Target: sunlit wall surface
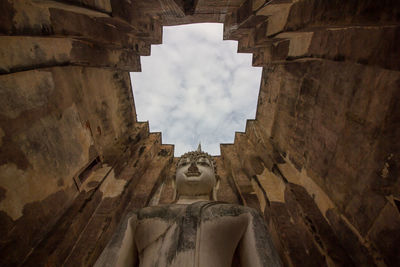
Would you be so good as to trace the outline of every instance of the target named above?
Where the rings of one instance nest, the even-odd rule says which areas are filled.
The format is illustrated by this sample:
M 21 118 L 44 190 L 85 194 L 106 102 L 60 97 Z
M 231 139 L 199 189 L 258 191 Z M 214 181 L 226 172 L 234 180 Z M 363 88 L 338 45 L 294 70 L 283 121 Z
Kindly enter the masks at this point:
M 195 149 L 200 141 L 203 150 L 213 155 L 220 155 L 219 143 L 233 143 L 235 131 L 244 131 L 246 119 L 254 119 L 262 69 L 251 66 L 252 54 L 237 54 L 237 41 L 223 41 L 223 24 L 194 24 L 163 28 L 163 44 L 151 46 L 151 57 L 141 57 L 142 67 L 142 73 L 131 73 L 132 82 L 138 121 L 149 121 L 151 132 L 161 131 L 164 144 L 175 144 L 175 156 L 179 156 L 187 151 Z

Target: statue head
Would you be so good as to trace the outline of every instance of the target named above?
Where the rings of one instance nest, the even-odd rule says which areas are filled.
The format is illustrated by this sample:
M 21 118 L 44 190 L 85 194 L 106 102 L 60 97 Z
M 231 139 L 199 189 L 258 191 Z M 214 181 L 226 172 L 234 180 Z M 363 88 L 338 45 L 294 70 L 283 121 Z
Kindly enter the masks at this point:
M 200 144 L 197 151 L 188 152 L 181 156 L 177 163 L 176 172 L 175 183 L 176 195 L 175 199 L 177 199 L 181 196 L 191 197 L 202 196 L 208 196 L 208 200 L 216 200 L 216 193 L 219 182 L 218 176 L 216 174 L 216 166 L 215 161 L 208 153 L 201 151 L 201 147 Z

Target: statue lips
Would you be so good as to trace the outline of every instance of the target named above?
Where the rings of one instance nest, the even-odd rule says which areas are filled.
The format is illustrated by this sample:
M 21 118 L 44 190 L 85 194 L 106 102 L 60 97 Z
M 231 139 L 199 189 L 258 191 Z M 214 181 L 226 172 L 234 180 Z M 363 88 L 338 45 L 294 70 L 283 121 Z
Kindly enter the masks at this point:
M 184 174 L 190 179 L 188 180 L 193 180 L 191 179 L 189 178 L 191 177 L 200 177 L 201 173 L 202 172 L 196 171 L 193 172 L 189 171 Z M 195 180 L 197 180 L 196 178 Z

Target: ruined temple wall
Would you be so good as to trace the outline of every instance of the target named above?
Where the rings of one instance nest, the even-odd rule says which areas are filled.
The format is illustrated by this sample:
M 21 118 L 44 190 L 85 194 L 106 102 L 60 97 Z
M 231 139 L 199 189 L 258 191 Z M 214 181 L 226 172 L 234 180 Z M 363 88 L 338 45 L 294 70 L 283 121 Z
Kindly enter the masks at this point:
M 399 37 L 398 4 L 393 2 L 380 5 L 368 1 L 345 3 L 339 7 L 328 2 L 310 1 L 297 1 L 272 4 L 258 10 L 252 1 L 247 1 L 235 12 L 225 20 L 224 39 L 239 40 L 238 52 L 253 53 L 253 66 L 263 66 L 256 120 L 248 122 L 245 133 L 236 133 L 234 145 L 221 145 L 221 152 L 227 167 L 233 170 L 231 163 L 234 157 L 239 158 L 240 167 L 235 167 L 247 175 L 247 184 L 252 184 L 273 233 L 275 242 L 287 265 L 382 265 L 395 266 L 399 261 L 396 245 L 399 241 L 400 214 L 395 202 L 399 193 L 398 160 L 399 162 L 398 130 L 400 83 L 399 65 L 400 51 L 395 46 Z M 246 184 L 240 176 L 237 183 Z
M 339 216 L 343 216 L 349 228 L 356 229 L 355 234 L 360 236 L 361 243 L 372 243 L 371 247 L 380 246 L 385 235 L 382 231 L 392 231 L 392 235 L 384 242 L 395 244 L 397 241 L 395 237 L 399 214 L 392 197 L 398 197 L 398 179 L 395 161 L 388 162 L 399 152 L 396 142 L 398 133 L 393 130 L 397 122 L 391 118 L 398 117 L 396 108 L 399 92 L 399 72 L 347 63 L 313 61 L 307 62 L 291 63 L 271 69 L 264 80 L 272 80 L 276 77 L 282 77 L 280 86 L 272 87 L 267 85 L 264 92 L 268 95 L 275 95 L 276 103 L 275 115 L 270 130 L 272 140 L 285 157 L 285 163 L 277 165 L 280 171 L 289 182 L 300 184 L 306 188 L 309 194 L 313 196 L 322 213 L 331 223 L 336 224 Z M 385 255 L 388 263 L 396 262 L 397 253 L 394 249 L 390 255 Z M 383 212 L 388 208 L 392 210 L 391 215 L 382 221 Z M 263 116 L 263 105 L 259 105 L 260 117 Z M 373 247 L 369 253 L 375 254 Z M 388 253 L 384 247 L 381 252 Z M 263 101 L 267 107 L 268 101 Z M 274 71 L 280 73 L 275 76 Z M 379 228 L 379 233 L 374 231 Z
M 53 67 L 1 75 L 2 123 L 2 145 L 1 188 L 3 192 L 3 198 L 0 204 L 2 215 L 4 240 L 19 239 L 23 242 L 29 242 L 29 246 L 33 246 L 41 237 L 43 233 L 68 206 L 78 193 L 77 183 L 83 178 L 77 176 L 97 158 L 102 161 L 118 153 L 117 143 L 122 141 L 136 120 L 132 109 L 124 110 L 125 101 L 132 101 L 126 98 L 121 82 L 130 90 L 128 74 L 102 69 L 75 67 Z M 98 85 L 89 80 L 98 80 Z M 19 244 L 21 252 L 23 247 Z
M 114 177 L 121 178 L 113 174 L 116 163 L 128 144 L 135 144 L 142 138 L 153 144 L 159 137 L 149 139 L 148 128 L 137 122 L 128 70 L 140 71 L 139 55 L 149 54 L 150 41 L 156 41 L 154 30 L 139 40 L 128 33 L 134 29 L 127 23 L 112 19 L 109 13 L 110 1 L 96 2 L 99 8 L 78 6 L 58 1 L 0 1 L 2 15 L 0 26 L 2 35 L 0 39 L 0 97 L 1 101 L 0 118 L 0 165 L 1 258 L 0 266 L 16 266 L 26 261 L 28 265 L 42 265 L 49 258 L 48 264 L 55 266 L 63 263 L 97 207 L 101 198 L 108 197 L 96 185 L 106 178 L 111 181 Z M 59 256 L 49 255 L 49 247 L 57 252 Z M 70 238 L 62 237 L 67 232 Z M 49 239 L 49 233 L 54 233 L 53 237 Z M 93 195 L 94 187 L 98 193 Z M 117 26 L 126 28 L 117 30 Z M 67 222 L 59 222 L 60 218 Z M 36 252 L 31 252 L 39 246 Z
M 247 122 L 246 132 L 236 134 L 234 144 L 221 145 L 221 157 L 216 158 L 221 183 L 218 200 L 247 205 L 263 212 L 274 241 L 285 264 L 289 266 L 358 265 L 394 266 L 399 262 L 398 251 L 400 216 L 395 203 L 399 198 L 399 81 L 399 4 L 395 1 L 351 1 L 338 4 L 331 1 L 304 0 L 294 1 L 195 1 L 197 6 L 186 8 L 174 0 L 128 1 L 110 1 L 70 0 L 66 1 L 0 0 L 0 32 L 0 92 L 2 104 L 0 110 L 0 182 L 1 232 L 0 259 L 1 266 L 60 266 L 91 266 L 108 241 L 119 221 L 130 211 L 144 206 L 170 202 L 173 197 L 172 179 L 174 172 L 173 146 L 162 145 L 160 133 L 149 133 L 147 124 L 136 122 L 128 71 L 140 71 L 140 56 L 150 55 L 150 44 L 161 44 L 161 25 L 174 25 L 194 22 L 225 22 L 224 39 L 239 40 L 238 52 L 253 53 L 253 66 L 263 66 L 263 71 L 256 120 Z M 89 171 L 81 184 L 78 178 L 98 156 L 101 163 Z
M 0 266 L 61 266 L 90 266 L 96 259 L 118 223 L 127 212 L 150 204 L 156 197 L 158 188 L 169 176 L 174 146 L 161 145 L 161 134 L 149 134 L 148 124 L 137 123 L 130 80 L 128 71 L 140 71 L 140 56 L 150 55 L 150 45 L 161 43 L 162 31 L 162 21 L 175 16 L 172 10 L 178 10 L 185 16 L 182 6 L 170 6 L 174 1 L 74 1 L 1 0 L 0 36 L 0 79 L 2 107 L 0 111 L 1 169 L 0 176 L 0 203 L 1 225 Z M 222 21 L 228 9 L 221 9 L 213 15 L 200 16 L 204 21 L 213 22 Z M 195 16 L 188 19 L 181 19 L 173 23 L 186 23 L 196 20 Z M 235 7 L 235 0 L 229 8 Z
M 155 189 L 160 182 L 165 179 L 165 173 L 169 169 L 173 156 L 173 146 L 161 145 L 161 140 L 159 134 L 149 134 L 143 131 L 139 135 L 142 139 L 127 149 L 119 158 L 118 162 L 112 166 L 105 166 L 93 173 L 85 187 L 76 199 L 70 209 L 60 218 L 59 223 L 53 228 L 52 233 L 47 236 L 42 241 L 24 262 L 23 266 L 36 266 L 40 265 L 61 266 L 92 266 L 111 237 L 121 220 L 131 212 L 149 204 L 154 195 Z

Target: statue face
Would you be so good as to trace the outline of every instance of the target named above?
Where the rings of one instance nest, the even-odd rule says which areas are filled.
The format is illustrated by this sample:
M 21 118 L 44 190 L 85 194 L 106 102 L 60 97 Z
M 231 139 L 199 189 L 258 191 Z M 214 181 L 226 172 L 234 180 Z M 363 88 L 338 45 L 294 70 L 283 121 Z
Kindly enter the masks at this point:
M 205 156 L 198 156 L 200 157 L 190 158 L 191 157 L 182 158 L 179 162 L 177 166 L 176 175 L 176 189 L 179 195 L 194 196 L 210 194 L 216 184 L 216 180 L 213 163 Z

